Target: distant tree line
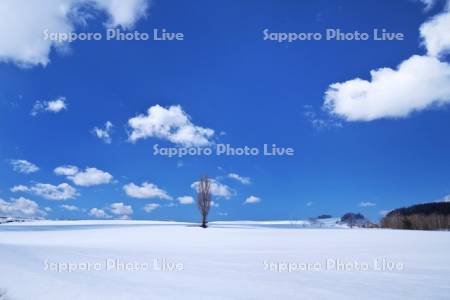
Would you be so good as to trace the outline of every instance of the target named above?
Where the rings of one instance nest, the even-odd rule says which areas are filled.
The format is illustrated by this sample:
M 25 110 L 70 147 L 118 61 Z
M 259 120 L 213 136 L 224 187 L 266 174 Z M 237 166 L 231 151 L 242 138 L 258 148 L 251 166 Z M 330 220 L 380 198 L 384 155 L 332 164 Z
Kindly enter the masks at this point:
M 384 228 L 402 229 L 421 230 L 446 230 L 450 229 L 450 202 L 438 202 L 436 203 L 432 203 L 422 204 L 396 209 L 390 212 L 381 220 L 380 225 Z

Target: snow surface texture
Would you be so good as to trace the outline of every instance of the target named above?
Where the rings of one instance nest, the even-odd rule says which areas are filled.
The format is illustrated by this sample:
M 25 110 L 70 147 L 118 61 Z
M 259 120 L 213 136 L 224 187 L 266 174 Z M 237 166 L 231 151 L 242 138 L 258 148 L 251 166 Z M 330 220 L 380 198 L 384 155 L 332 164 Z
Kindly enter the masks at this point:
M 225 299 L 450 299 L 450 232 L 401 231 L 395 230 L 337 228 L 332 220 L 328 224 L 336 228 L 302 228 L 300 220 L 294 224 L 290 221 L 268 222 L 213 222 L 207 230 L 186 223 L 139 221 L 38 221 L 34 222 L 0 224 L 0 289 L 6 290 L 9 300 L 35 299 Z M 120 264 L 111 264 L 117 261 L 136 264 L 128 270 L 120 269 Z M 394 269 L 382 269 L 382 261 L 398 264 Z M 339 261 L 354 267 L 333 267 L 331 263 Z M 89 263 L 93 266 L 90 271 L 80 270 Z M 68 263 L 77 270 L 67 271 Z M 380 262 L 377 269 L 374 264 L 374 259 Z

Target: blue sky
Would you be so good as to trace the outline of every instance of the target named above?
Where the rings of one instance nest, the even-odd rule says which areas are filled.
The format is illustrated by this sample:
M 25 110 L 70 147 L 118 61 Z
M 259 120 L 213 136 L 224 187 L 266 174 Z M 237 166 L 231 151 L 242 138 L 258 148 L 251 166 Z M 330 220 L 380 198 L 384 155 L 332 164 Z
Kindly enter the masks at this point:
M 305 218 L 325 213 L 337 216 L 349 211 L 358 211 L 376 221 L 382 211 L 421 202 L 435 201 L 450 194 L 450 142 L 449 135 L 450 69 L 448 64 L 447 11 L 444 1 L 423 1 L 434 5 L 427 9 L 421 1 L 190 1 L 136 0 L 123 1 L 123 7 L 109 7 L 106 1 L 98 0 L 98 5 L 87 5 L 81 0 L 57 0 L 68 7 L 81 7 L 84 14 L 61 15 L 61 9 L 51 14 L 56 3 L 40 6 L 23 13 L 21 1 L 10 3 L 18 9 L 8 12 L 16 22 L 0 32 L 0 108 L 0 208 L 4 214 L 22 214 L 27 207 L 34 214 L 51 218 L 118 218 L 180 220 L 198 220 L 196 204 L 181 204 L 178 197 L 196 195 L 191 185 L 205 172 L 214 179 L 218 190 L 210 216 L 213 220 L 272 219 Z M 108 28 L 152 33 L 154 28 L 184 33 L 183 41 L 77 41 L 58 47 L 42 40 L 41 31 L 52 26 L 75 32 L 104 32 Z M 206 156 L 175 158 L 152 155 L 154 144 L 169 148 L 190 144 L 213 148 L 220 143 L 261 148 L 266 143 L 295 149 L 295 156 Z M 371 32 L 376 28 L 404 34 L 403 41 L 337 41 L 331 40 L 284 42 L 264 40 L 263 29 L 273 32 L 323 32 L 328 28 L 338 28 L 346 32 Z M 131 126 L 129 121 L 134 118 L 160 126 L 158 130 Z M 194 136 L 183 136 L 180 143 L 172 132 L 181 129 L 194 130 Z M 390 67 L 392 72 L 378 73 L 378 79 L 371 78 L 370 71 Z M 144 137 L 131 142 L 131 133 L 146 129 Z M 63 166 L 77 166 L 65 169 L 65 176 L 54 169 Z M 197 138 L 207 138 L 209 145 L 201 144 Z M 112 123 L 112 130 L 106 131 L 105 122 Z M 171 132 L 161 133 L 163 126 L 169 126 Z M 151 107 L 156 110 L 150 116 L 147 110 Z M 332 83 L 347 83 L 332 88 Z M 0 5 L 0 15 L 6 12 Z M 205 134 L 210 128 L 215 134 Z

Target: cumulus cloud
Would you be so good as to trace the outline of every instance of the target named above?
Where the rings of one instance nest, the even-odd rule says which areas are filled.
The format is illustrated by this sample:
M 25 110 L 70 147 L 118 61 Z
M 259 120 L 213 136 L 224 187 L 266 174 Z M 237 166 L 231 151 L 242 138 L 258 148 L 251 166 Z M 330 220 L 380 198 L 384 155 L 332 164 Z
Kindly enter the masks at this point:
M 16 192 L 25 192 L 29 191 L 29 188 L 27 186 L 23 185 L 15 185 L 17 186 L 13 186 L 10 190 L 10 191 L 15 193 Z
M 133 214 L 133 210 L 131 206 L 129 205 L 125 205 L 124 203 L 120 202 L 118 203 L 114 203 L 110 205 L 110 211 L 115 215 L 119 215 L 124 216 L 124 215 L 128 216 L 132 214 Z
M 344 82 L 330 85 L 325 97 L 325 107 L 331 112 L 349 121 L 370 121 L 382 118 L 399 118 L 409 116 L 412 112 L 422 110 L 434 105 L 441 105 L 450 103 L 450 64 L 439 61 L 436 57 L 414 55 L 400 64 L 397 69 L 384 68 L 371 71 L 371 81 L 364 80 L 359 78 Z
M 84 171 L 80 171 L 77 166 L 73 166 L 67 165 L 69 166 L 61 166 L 54 169 L 55 174 L 60 175 L 66 176 L 67 179 L 71 181 L 76 185 L 86 187 L 110 183 L 113 179 L 113 177 L 110 173 L 91 167 L 87 167 Z
M 39 205 L 35 202 L 23 197 L 15 199 L 10 200 L 12 201 L 7 201 L 0 199 L 0 214 L 7 216 L 14 217 L 37 217 L 46 215 L 45 211 L 39 209 Z
M 420 27 L 420 33 L 423 39 L 423 44 L 426 48 L 429 55 L 437 57 L 442 56 L 450 52 L 450 36 L 449 32 L 450 24 L 450 12 L 447 11 L 434 17 Z
M 109 15 L 109 20 L 106 27 L 114 27 L 121 26 L 124 28 L 129 28 L 133 27 L 137 20 L 145 16 L 149 1 L 147 0 L 94 0 L 97 8 L 106 11 Z
M 133 183 L 126 184 L 123 188 L 126 194 L 130 197 L 142 199 L 159 198 L 159 199 L 172 200 L 172 197 L 164 190 L 152 183 L 145 182 L 140 186 L 139 186 Z
M 149 213 L 160 207 L 162 205 L 155 203 L 149 203 L 145 205 L 143 209 L 145 212 Z
M 79 171 L 78 167 L 70 165 L 65 165 L 67 166 L 61 166 L 54 169 L 54 173 L 57 175 L 70 176 L 72 176 L 79 172 Z
M 43 32 L 46 28 L 53 32 L 72 32 L 73 28 L 72 23 L 68 21 L 68 17 L 71 5 L 71 1 L 67 0 L 56 1 L 50 0 L 34 1 L 12 0 L 0 1 L 0 36 L 2 36 L 2 42 L 0 48 L 0 60 L 3 61 L 16 63 L 22 66 L 31 66 L 40 64 L 44 66 L 48 64 L 50 51 L 52 46 L 57 46 L 57 44 L 43 39 Z
M 75 184 L 79 186 L 85 186 L 85 187 L 110 183 L 112 181 L 113 177 L 110 173 L 94 168 L 86 168 L 85 171 L 81 171 L 71 176 L 67 176 L 67 178 L 73 182 Z
M 213 196 L 222 197 L 228 199 L 236 194 L 235 191 L 226 185 L 221 183 L 214 179 L 210 179 L 210 185 L 211 193 Z M 196 191 L 198 191 L 199 183 L 197 180 L 196 182 L 195 182 L 191 184 L 191 188 L 195 190 Z
M 256 204 L 261 202 L 261 198 L 257 197 L 252 195 L 252 196 L 247 197 L 245 201 L 244 200 L 244 204 Z
M 193 124 L 189 115 L 179 106 L 170 106 L 169 108 L 165 108 L 159 105 L 156 105 L 149 108 L 146 114 L 141 114 L 128 120 L 128 124 L 131 129 L 129 135 L 129 139 L 131 142 L 135 142 L 141 139 L 145 139 L 150 137 L 154 137 L 170 141 L 175 144 L 187 147 L 196 146 L 204 146 L 211 143 L 210 139 L 214 134 L 214 130 L 198 126 Z
M 10 163 L 13 168 L 14 171 L 19 173 L 28 174 L 33 173 L 39 171 L 39 167 L 36 165 L 26 160 L 14 159 L 16 160 L 10 160 Z
M 79 211 L 79 208 L 77 206 L 71 205 L 64 205 L 66 204 L 60 206 L 60 207 L 65 210 L 70 211 Z
M 182 197 L 178 197 L 177 200 L 178 200 L 180 204 L 193 204 L 194 202 L 194 198 L 191 196 L 180 196 Z
M 371 79 L 367 80 L 359 78 L 349 80 L 344 82 L 331 84 L 325 94 L 324 108 L 332 115 L 342 118 L 348 121 L 370 121 L 385 118 L 402 118 L 407 117 L 412 113 L 432 107 L 450 104 L 450 65 L 439 58 L 450 50 L 450 36 L 447 31 L 450 26 L 450 13 L 447 9 L 445 12 L 424 23 L 420 28 L 421 37 L 427 50 L 427 55 L 414 55 L 400 63 L 397 68 L 382 68 L 370 71 Z
M 219 182 L 213 179 L 211 179 L 211 194 L 214 196 L 223 197 L 228 199 L 229 198 L 235 195 L 235 191 L 226 185 Z
M 111 218 L 111 216 L 106 213 L 105 210 L 97 208 L 93 208 L 89 211 L 89 215 L 98 218 Z
M 110 144 L 112 141 L 111 134 L 113 126 L 113 124 L 109 121 L 108 120 L 105 124 L 105 125 L 104 129 L 96 127 L 92 130 L 92 132 L 96 137 L 100 139 L 107 144 Z
M 58 113 L 64 110 L 67 110 L 67 102 L 65 97 L 60 97 L 56 99 L 48 101 L 36 101 L 31 112 L 31 115 L 34 116 L 38 115 L 40 113 L 45 112 Z
M 145 15 L 148 5 L 148 0 L 44 0 L 36 1 L 14 0 L 1 0 L 0 5 L 0 35 L 2 39 L 0 46 L 0 61 L 15 63 L 22 67 L 29 67 L 39 65 L 46 66 L 50 61 L 50 53 L 52 49 L 62 49 L 69 46 L 62 43 L 45 38 L 44 31 L 60 33 L 70 33 L 75 31 L 76 24 L 82 21 L 86 22 L 86 11 L 95 11 L 88 14 L 92 17 L 103 15 L 96 12 L 104 12 L 108 17 L 105 27 L 116 27 L 131 28 L 135 22 Z
M 365 202 L 360 202 L 358 205 L 358 206 L 363 207 L 371 207 L 376 206 L 376 203 L 371 202 L 367 201 Z
M 15 186 L 10 190 L 13 192 L 28 192 L 46 199 L 51 200 L 66 200 L 75 198 L 79 195 L 76 189 L 66 183 L 62 183 L 56 186 L 51 184 L 39 183 L 29 186 L 21 185 Z
M 38 196 L 42 197 L 49 200 L 63 200 L 72 199 L 78 196 L 76 189 L 66 183 L 62 183 L 56 186 L 51 184 L 38 183 L 30 188 L 31 192 Z
M 251 183 L 251 179 L 248 177 L 244 177 L 239 175 L 235 173 L 231 173 L 227 175 L 229 176 L 228 177 L 232 179 L 236 180 L 245 185 L 247 185 Z

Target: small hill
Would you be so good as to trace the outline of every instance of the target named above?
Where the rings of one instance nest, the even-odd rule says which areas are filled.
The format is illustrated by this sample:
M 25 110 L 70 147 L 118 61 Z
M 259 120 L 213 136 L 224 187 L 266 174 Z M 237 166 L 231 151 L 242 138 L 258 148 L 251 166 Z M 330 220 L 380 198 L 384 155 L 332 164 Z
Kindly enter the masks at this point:
M 332 218 L 332 216 L 328 214 L 324 214 L 320 215 L 316 218 L 319 219 L 328 219 Z
M 360 213 L 356 213 L 350 212 L 343 215 L 340 220 L 341 223 L 346 224 L 351 227 L 355 226 L 358 227 L 370 227 L 371 222 L 367 219 Z

